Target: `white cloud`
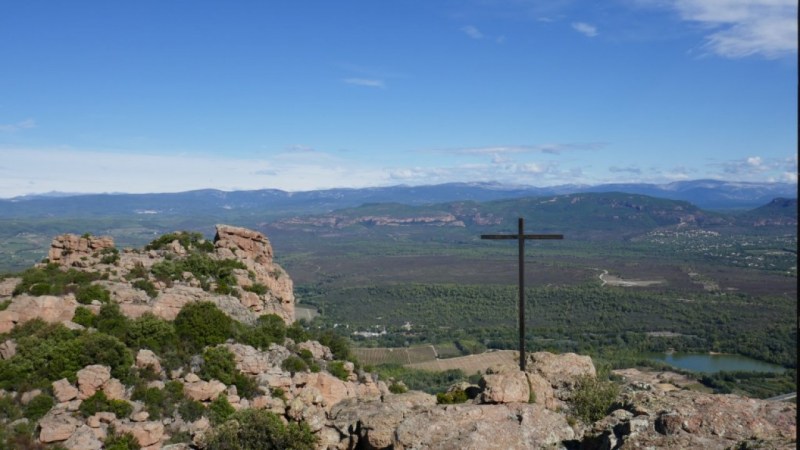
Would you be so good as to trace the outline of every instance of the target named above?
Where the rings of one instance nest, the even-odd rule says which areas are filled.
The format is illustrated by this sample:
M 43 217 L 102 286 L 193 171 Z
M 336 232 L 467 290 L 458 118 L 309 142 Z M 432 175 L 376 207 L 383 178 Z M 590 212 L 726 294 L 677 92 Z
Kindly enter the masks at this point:
M 385 88 L 385 84 L 383 80 L 378 79 L 360 78 L 347 78 L 342 80 L 344 82 L 348 84 L 359 86 L 369 87 L 374 88 Z
M 10 124 L 0 124 L 0 132 L 16 132 L 21 130 L 26 129 L 34 128 L 36 125 L 34 120 L 30 118 L 16 123 Z
M 312 147 L 300 144 L 294 144 L 286 148 L 287 151 L 292 152 L 306 153 L 315 152 L 315 149 Z
M 163 155 L 128 153 L 115 153 L 58 148 L 54 149 L 30 149 L 2 148 L 3 163 L 7 169 L 0 178 L 0 198 L 53 191 L 80 193 L 125 192 L 132 193 L 173 192 L 210 188 L 225 190 L 276 188 L 292 191 L 344 187 L 365 187 L 386 184 L 387 177 L 383 170 L 337 158 L 321 152 L 307 153 L 286 153 L 271 157 L 246 159 L 199 155 Z
M 769 181 L 786 180 L 786 182 L 795 182 L 797 170 L 797 157 L 781 158 L 765 158 L 758 156 L 751 156 L 744 158 L 738 159 L 711 164 L 711 167 L 722 171 L 716 175 L 721 178 L 730 179 L 734 179 L 738 181 Z M 794 177 L 789 174 L 795 173 Z
M 573 29 L 589 37 L 594 37 L 598 35 L 597 29 L 595 26 L 582 22 L 573 22 L 571 25 Z
M 471 25 L 461 27 L 461 31 L 471 38 L 476 39 L 480 39 L 484 38 L 484 36 L 482 32 L 481 32 L 475 27 Z
M 797 52 L 798 29 L 797 24 L 798 5 L 796 0 L 672 0 L 668 4 L 678 12 L 682 19 L 701 23 L 713 31 L 706 36 L 706 46 L 710 51 L 723 57 L 736 58 L 758 55 L 767 58 L 775 58 Z
M 448 149 L 434 150 L 435 152 L 452 154 L 457 155 L 490 155 L 494 157 L 505 154 L 539 153 L 552 154 L 560 154 L 566 151 L 581 150 L 599 150 L 608 144 L 601 142 L 587 142 L 585 143 L 562 143 L 542 144 L 520 145 L 506 145 L 475 147 L 469 147 Z

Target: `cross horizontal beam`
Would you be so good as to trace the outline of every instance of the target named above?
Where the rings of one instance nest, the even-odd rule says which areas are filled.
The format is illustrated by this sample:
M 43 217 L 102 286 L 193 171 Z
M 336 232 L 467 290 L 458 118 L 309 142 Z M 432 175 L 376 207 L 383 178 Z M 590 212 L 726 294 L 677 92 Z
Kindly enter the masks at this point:
M 518 230 L 517 234 L 489 234 L 481 235 L 481 239 L 498 240 L 517 240 L 519 248 L 519 341 L 520 369 L 525 372 L 525 363 L 526 359 L 525 346 L 525 299 L 524 278 L 525 270 L 524 266 L 525 258 L 525 240 L 531 239 L 542 240 L 558 240 L 563 239 L 563 234 L 524 234 L 524 220 L 521 216 L 518 220 Z
M 481 235 L 481 239 L 492 239 L 496 240 L 505 239 L 520 239 L 521 236 L 524 239 L 551 240 L 563 239 L 563 234 L 524 234 L 520 236 L 519 234 L 497 234 L 495 235 Z

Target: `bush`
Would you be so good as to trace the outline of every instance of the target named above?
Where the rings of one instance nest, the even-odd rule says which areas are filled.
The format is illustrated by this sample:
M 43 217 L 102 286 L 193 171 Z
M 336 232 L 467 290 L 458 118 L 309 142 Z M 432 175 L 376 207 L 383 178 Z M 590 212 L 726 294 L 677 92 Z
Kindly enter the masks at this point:
M 199 419 L 203 415 L 207 408 L 200 402 L 195 400 L 189 399 L 185 399 L 178 405 L 178 412 L 181 417 L 184 421 L 189 422 L 193 422 Z
M 347 381 L 349 375 L 348 371 L 344 367 L 344 362 L 340 361 L 333 361 L 328 364 L 328 371 L 334 376 L 344 381 Z
M 112 426 L 108 431 L 108 435 L 103 442 L 104 448 L 107 450 L 140 450 L 141 446 L 136 438 L 130 433 L 116 433 Z
M 232 405 L 228 402 L 226 394 L 221 394 L 209 404 L 208 411 L 210 421 L 215 424 L 219 424 L 224 422 L 234 414 L 235 410 Z
M 25 408 L 24 416 L 32 421 L 37 421 L 47 413 L 54 405 L 54 401 L 51 396 L 44 394 L 40 394 L 32 399 Z
M 89 364 L 100 364 L 110 366 L 114 377 L 123 379 L 127 376 L 128 368 L 133 364 L 133 358 L 126 346 L 117 339 L 104 333 L 84 331 L 72 331 L 60 324 L 43 325 L 36 323 L 24 325 L 15 330 L 18 347 L 16 355 L 8 360 L 0 361 L 0 388 L 13 388 L 18 390 L 23 386 L 32 386 L 45 387 L 51 382 L 65 377 L 74 381 L 77 371 Z
M 78 409 L 85 417 L 89 417 L 100 411 L 106 411 L 114 413 L 117 417 L 121 419 L 129 416 L 133 409 L 132 405 L 126 401 L 122 400 L 108 399 L 103 391 L 97 391 L 96 393 L 83 401 Z
M 261 394 L 258 388 L 258 382 L 253 378 L 238 371 L 234 374 L 233 381 L 233 385 L 236 385 L 238 396 L 248 399 L 252 399 L 256 396 Z
M 260 283 L 255 283 L 250 286 L 244 287 L 242 288 L 246 291 L 255 293 L 258 295 L 263 295 L 270 291 L 269 290 L 266 286 Z
M 41 295 L 63 295 L 71 292 L 74 293 L 80 286 L 87 286 L 93 281 L 101 278 L 103 276 L 98 273 L 78 271 L 74 269 L 70 269 L 66 271 L 62 270 L 58 264 L 47 264 L 45 267 L 29 269 L 22 273 L 22 280 L 15 288 L 13 292 L 14 296 L 26 293 L 36 296 Z
M 452 404 L 463 403 L 467 401 L 468 397 L 465 391 L 461 389 L 455 389 L 445 393 L 437 393 L 436 396 L 438 404 Z
M 248 450 L 309 450 L 315 448 L 318 439 L 304 422 L 299 424 L 292 422 L 285 426 L 279 416 L 274 413 L 263 410 L 246 409 L 233 414 L 232 420 L 212 430 L 206 435 L 205 444 L 207 450 L 237 449 Z
M 241 341 L 246 344 L 264 350 L 268 348 L 271 343 L 283 344 L 285 338 L 287 329 L 283 320 L 275 314 L 267 314 L 259 317 L 256 324 L 252 327 L 247 328 L 242 332 Z
M 598 380 L 596 377 L 584 376 L 578 380 L 570 402 L 572 405 L 573 414 L 584 422 L 590 424 L 604 417 L 609 411 L 619 394 L 619 387 L 612 382 Z
M 72 321 L 72 322 L 76 323 L 88 328 L 94 326 L 94 322 L 95 316 L 90 309 L 80 306 L 76 308 Z
M 119 252 L 116 248 L 110 247 L 112 248 L 106 248 L 101 251 L 101 256 L 100 263 L 105 264 L 115 264 L 120 260 Z
M 283 362 L 281 367 L 285 370 L 289 372 L 293 375 L 298 372 L 303 372 L 308 370 L 308 367 L 305 361 L 300 358 L 296 356 L 288 356 Z
M 86 304 L 90 304 L 95 300 L 96 300 L 102 303 L 108 303 L 110 300 L 110 292 L 100 285 L 90 284 L 91 285 L 80 286 L 75 294 L 77 303 Z
M 154 298 L 159 294 L 153 283 L 146 279 L 138 279 L 132 282 L 132 286 L 136 289 L 144 291 L 150 298 Z
M 160 318 L 148 312 L 128 323 L 127 332 L 125 337 L 125 341 L 128 346 L 134 349 L 148 349 L 160 354 L 165 351 L 173 349 L 177 346 L 178 341 L 178 337 L 173 323 Z
M 144 247 L 147 250 L 156 250 L 164 248 L 176 240 L 178 240 L 181 246 L 188 250 L 197 250 L 201 252 L 207 253 L 215 251 L 213 242 L 204 239 L 203 235 L 197 232 L 181 231 L 178 232 L 165 234 L 154 240 Z
M 193 302 L 185 305 L 178 314 L 174 322 L 175 329 L 179 337 L 195 350 L 199 350 L 206 346 L 220 344 L 233 335 L 233 320 L 226 315 L 211 302 Z
M 103 305 L 94 321 L 94 324 L 97 330 L 117 338 L 124 341 L 128 330 L 129 320 L 121 311 L 119 305 L 115 303 L 108 303 Z
M 216 379 L 227 385 L 232 384 L 236 370 L 234 355 L 225 347 L 209 347 L 204 350 L 203 355 L 204 362 L 199 376 L 205 380 Z
M 403 384 L 399 383 L 393 383 L 389 385 L 389 391 L 392 393 L 397 394 L 401 394 L 407 392 L 408 390 Z M 438 397 L 437 400 L 438 402 Z

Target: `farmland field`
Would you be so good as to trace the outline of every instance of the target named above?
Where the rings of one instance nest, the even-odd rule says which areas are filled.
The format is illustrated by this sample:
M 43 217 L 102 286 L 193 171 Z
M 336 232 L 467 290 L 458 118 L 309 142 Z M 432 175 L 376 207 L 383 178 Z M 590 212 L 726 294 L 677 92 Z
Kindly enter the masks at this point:
M 360 362 L 366 365 L 393 364 L 405 365 L 410 364 L 436 360 L 436 353 L 431 345 L 403 348 L 354 348 L 353 352 Z
M 423 370 L 434 371 L 442 371 L 456 369 L 462 370 L 466 374 L 473 374 L 477 372 L 484 373 L 488 368 L 501 366 L 502 367 L 514 368 L 518 366 L 518 358 L 519 352 L 512 350 L 498 350 L 480 354 L 446 359 L 441 359 L 410 364 L 406 367 Z

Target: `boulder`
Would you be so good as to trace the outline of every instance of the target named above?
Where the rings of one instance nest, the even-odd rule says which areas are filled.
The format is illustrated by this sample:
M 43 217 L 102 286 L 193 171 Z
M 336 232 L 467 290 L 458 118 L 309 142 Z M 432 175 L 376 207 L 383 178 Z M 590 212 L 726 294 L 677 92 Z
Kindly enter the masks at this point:
M 115 378 L 112 378 L 102 385 L 102 390 L 109 399 L 122 400 L 126 399 L 126 391 L 125 387 L 121 382 L 121 381 Z
M 562 400 L 568 399 L 570 390 L 575 387 L 577 380 L 582 377 L 595 377 L 597 373 L 590 356 L 586 356 L 578 355 L 574 353 L 556 354 L 548 352 L 535 352 L 528 355 L 526 370 L 531 373 L 537 374 L 549 382 L 551 387 L 555 389 L 555 395 Z
M 143 369 L 147 367 L 151 367 L 156 374 L 160 373 L 162 369 L 159 359 L 156 354 L 152 351 L 147 349 L 140 349 L 137 353 L 135 360 L 135 366 L 140 369 Z
M 80 236 L 73 234 L 64 234 L 55 237 L 51 243 L 51 247 L 48 254 L 49 262 L 68 267 L 89 267 L 99 262 L 101 258 L 100 252 L 105 249 L 114 247 L 113 238 L 106 236 Z
M 66 402 L 77 398 L 79 394 L 79 390 L 75 387 L 65 378 L 59 380 L 52 383 L 52 387 L 54 395 L 59 403 Z
M 40 442 L 47 443 L 62 441 L 69 439 L 78 427 L 82 425 L 81 421 L 75 418 L 70 414 L 60 410 L 53 409 L 44 416 L 39 422 L 40 431 L 39 438 Z
M 519 370 L 513 371 L 510 370 L 504 373 L 483 375 L 480 381 L 480 386 L 483 391 L 481 395 L 481 403 L 524 403 L 529 401 L 530 397 L 530 389 L 527 378 L 525 373 Z
M 233 354 L 237 369 L 246 374 L 255 375 L 266 372 L 275 364 L 271 361 L 267 352 L 262 352 L 249 345 L 235 343 L 223 345 Z
M 314 359 L 321 360 L 332 360 L 333 356 L 331 350 L 327 347 L 316 341 L 306 341 L 297 345 L 299 351 L 304 349 L 310 351 Z
M 561 447 L 563 442 L 575 439 L 575 432 L 566 421 L 566 417 L 535 404 L 513 404 L 479 405 L 464 404 L 431 409 L 424 414 L 416 414 L 407 418 L 397 427 L 393 444 L 395 448 L 474 449 L 530 449 L 556 447 Z
M 137 422 L 120 424 L 118 431 L 122 433 L 131 433 L 137 440 L 142 447 L 146 447 L 159 444 L 164 436 L 165 427 L 161 422 L 150 421 L 152 422 Z
M 184 394 L 191 399 L 198 401 L 211 401 L 226 390 L 226 385 L 217 380 L 213 380 L 209 381 L 199 381 L 192 383 L 184 384 Z
M 16 355 L 16 344 L 14 340 L 8 339 L 0 344 L 0 359 L 6 360 L 11 358 Z
M 110 368 L 111 367 L 99 365 L 89 365 L 77 372 L 77 381 L 80 399 L 84 399 L 90 397 L 95 394 L 97 390 L 101 389 L 104 384 L 111 379 Z
M 82 424 L 62 445 L 69 450 L 98 450 L 102 448 L 103 444 L 97 436 L 91 427 Z
M 49 323 L 58 323 L 71 321 L 78 304 L 73 295 L 68 295 L 63 297 L 51 296 L 39 296 L 21 295 L 14 298 L 12 302 L 5 311 L 0 311 L 0 333 L 4 333 L 10 331 L 14 325 L 24 323 L 35 318 L 39 318 Z

